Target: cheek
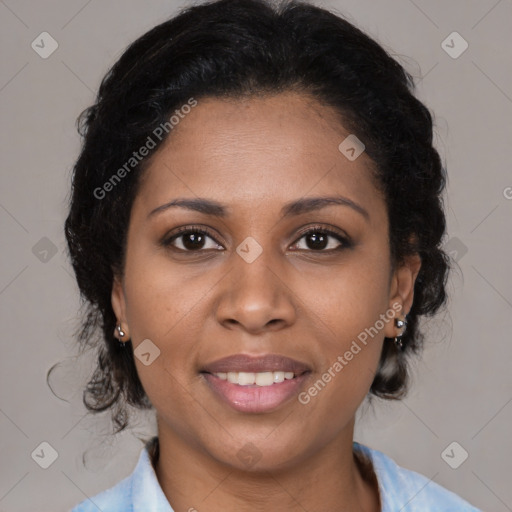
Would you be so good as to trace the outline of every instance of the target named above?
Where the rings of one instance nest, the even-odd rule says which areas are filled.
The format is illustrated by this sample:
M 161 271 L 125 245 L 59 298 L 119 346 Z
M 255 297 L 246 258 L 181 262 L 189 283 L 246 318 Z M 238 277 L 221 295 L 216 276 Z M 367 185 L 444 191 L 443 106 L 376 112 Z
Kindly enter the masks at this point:
M 125 278 L 127 320 L 130 327 L 136 369 L 144 389 L 157 411 L 182 411 L 165 421 L 176 422 L 175 429 L 183 430 L 180 418 L 186 417 L 186 411 L 194 409 L 193 399 L 187 390 L 190 386 L 190 368 L 194 360 L 194 348 L 190 341 L 198 337 L 199 321 L 190 321 L 196 310 L 201 297 L 200 292 L 184 278 L 184 272 L 169 272 L 169 264 L 163 257 L 149 257 L 142 252 L 136 250 L 131 253 L 126 263 Z M 142 354 L 149 353 L 150 364 L 145 364 Z
M 326 435 L 334 435 L 341 426 L 348 423 L 367 394 L 374 379 L 383 345 L 384 335 L 381 315 L 387 311 L 387 274 L 383 272 L 372 272 L 366 268 L 359 273 L 355 265 L 351 272 L 340 272 L 335 279 L 329 280 L 322 289 L 309 287 L 310 306 L 310 317 L 316 324 L 313 330 L 321 335 L 319 346 L 321 364 L 313 380 L 302 396 L 301 403 L 318 424 L 324 425 Z
M 381 314 L 385 312 L 389 301 L 389 269 L 386 261 L 380 260 L 375 261 L 370 257 L 366 258 L 364 253 L 354 253 L 341 265 L 322 270 L 314 276 L 310 274 L 296 281 L 294 290 L 300 295 L 305 314 L 315 321 L 320 332 L 326 332 L 327 347 L 334 349 L 341 349 L 348 344 L 366 329 L 374 326 Z M 383 328 L 379 323 L 378 328 Z
M 136 356 L 135 361 L 140 379 L 148 395 L 155 406 L 160 402 L 185 403 L 189 394 L 183 392 L 183 388 L 188 388 L 196 375 L 191 370 L 197 363 L 197 341 L 204 337 L 204 327 L 208 311 L 205 307 L 206 294 L 215 284 L 218 279 L 211 273 L 205 273 L 204 268 L 189 266 L 186 271 L 178 265 L 171 263 L 165 255 L 151 248 L 134 245 L 126 261 L 125 276 L 126 302 L 126 313 L 135 356 L 142 350 L 142 346 L 138 349 L 143 340 L 150 340 L 156 348 L 149 344 L 149 351 L 154 350 L 158 355 L 148 367 Z
M 321 366 L 318 370 L 318 378 L 323 379 L 308 395 L 323 395 L 317 402 L 336 404 L 347 410 L 355 409 L 364 398 L 373 380 L 383 346 L 385 323 L 393 320 L 392 314 L 385 316 L 388 306 L 388 268 L 385 261 L 373 261 L 371 265 L 364 257 L 355 257 L 343 267 L 332 271 L 329 279 L 310 279 L 303 283 L 304 313 L 314 325 L 313 331 L 320 335 Z
M 208 285 L 208 277 L 204 276 L 203 280 L 193 279 L 190 270 L 185 271 L 176 265 L 172 266 L 168 259 L 162 254 L 141 248 L 133 250 L 126 262 L 125 284 L 127 300 L 126 304 L 127 318 L 134 340 L 139 341 L 146 338 L 153 340 L 159 345 L 169 346 L 175 343 L 180 345 L 179 332 L 182 324 L 187 322 L 187 317 L 195 311 L 199 310 L 198 306 L 204 294 L 204 290 Z

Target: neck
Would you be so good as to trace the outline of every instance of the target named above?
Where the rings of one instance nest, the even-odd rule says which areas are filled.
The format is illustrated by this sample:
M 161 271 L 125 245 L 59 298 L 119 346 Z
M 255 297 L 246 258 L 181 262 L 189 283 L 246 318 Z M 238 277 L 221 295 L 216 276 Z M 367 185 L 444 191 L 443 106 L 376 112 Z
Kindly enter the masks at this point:
M 380 512 L 378 485 L 370 461 L 365 461 L 361 454 L 355 455 L 352 444 L 353 422 L 345 435 L 309 454 L 304 455 L 292 465 L 281 469 L 247 470 L 225 464 L 199 449 L 188 444 L 168 430 L 159 428 L 159 439 L 156 448 L 154 467 L 160 485 L 174 511 L 245 512 L 267 511 L 271 509 L 282 509 L 292 512 L 318 512 L 328 510 L 346 510 L 368 512 Z

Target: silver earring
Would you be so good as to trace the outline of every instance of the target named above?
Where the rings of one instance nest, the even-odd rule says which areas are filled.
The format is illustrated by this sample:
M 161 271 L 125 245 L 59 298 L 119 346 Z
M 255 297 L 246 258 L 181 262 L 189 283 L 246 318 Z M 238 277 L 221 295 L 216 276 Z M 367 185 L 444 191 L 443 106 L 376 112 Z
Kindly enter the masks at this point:
M 406 322 L 405 317 L 402 321 L 402 319 L 395 319 L 395 326 L 400 329 L 404 327 L 404 330 L 400 335 L 395 337 L 394 342 L 398 349 L 402 350 L 403 352 L 404 348 L 404 345 L 402 339 L 401 339 L 405 330 Z
M 119 337 L 122 338 L 124 337 L 126 333 L 122 330 L 121 325 L 122 324 L 118 324 L 116 327 Z M 118 341 L 121 346 L 124 347 L 125 347 L 125 343 L 119 339 Z

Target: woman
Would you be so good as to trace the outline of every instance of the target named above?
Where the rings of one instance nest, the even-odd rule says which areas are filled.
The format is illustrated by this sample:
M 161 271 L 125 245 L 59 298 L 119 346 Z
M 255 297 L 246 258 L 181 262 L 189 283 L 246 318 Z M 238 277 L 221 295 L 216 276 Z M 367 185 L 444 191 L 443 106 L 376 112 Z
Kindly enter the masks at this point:
M 421 475 L 397 466 L 388 456 L 353 441 L 356 410 L 368 394 L 395 400 L 405 395 L 409 357 L 419 353 L 424 339 L 417 323 L 422 315 L 433 315 L 444 303 L 449 260 L 440 247 L 446 224 L 441 200 L 446 176 L 432 141 L 432 119 L 428 111 L 412 94 L 412 78 L 380 46 L 342 18 L 309 4 L 293 2 L 276 7 L 259 0 L 221 0 L 190 8 L 145 34 L 129 47 L 102 82 L 96 103 L 82 114 L 83 149 L 76 164 L 66 234 L 78 284 L 90 307 L 79 341 L 99 348 L 98 368 L 84 395 L 91 411 L 110 409 L 119 431 L 127 426 L 125 404 L 155 409 L 159 434 L 147 442 L 132 474 L 112 488 L 81 503 L 72 511 L 255 511 L 259 510 L 320 511 L 476 511 L 469 503 Z M 100 325 L 101 339 L 91 339 L 91 332 Z

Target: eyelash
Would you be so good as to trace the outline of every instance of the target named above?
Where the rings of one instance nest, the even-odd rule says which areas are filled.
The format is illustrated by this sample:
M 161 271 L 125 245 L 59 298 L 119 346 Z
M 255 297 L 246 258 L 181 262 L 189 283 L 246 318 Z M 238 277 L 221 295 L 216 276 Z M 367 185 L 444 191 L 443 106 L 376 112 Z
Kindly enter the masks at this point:
M 325 249 L 316 250 L 312 249 L 300 249 L 300 251 L 310 251 L 316 253 L 322 253 L 331 254 L 351 247 L 352 243 L 348 238 L 333 230 L 322 226 L 313 226 L 301 232 L 300 237 L 291 245 L 295 245 L 304 237 L 312 233 L 318 233 L 336 238 L 341 244 L 340 246 L 334 249 L 325 250 Z M 172 243 L 181 236 L 192 233 L 196 234 L 199 233 L 207 236 L 219 245 L 222 245 L 215 238 L 209 230 L 199 226 L 187 226 L 180 228 L 171 236 L 165 238 L 162 242 L 163 247 L 169 247 L 179 252 L 186 253 L 199 253 L 204 251 L 204 249 L 192 250 L 181 249 L 174 247 Z

